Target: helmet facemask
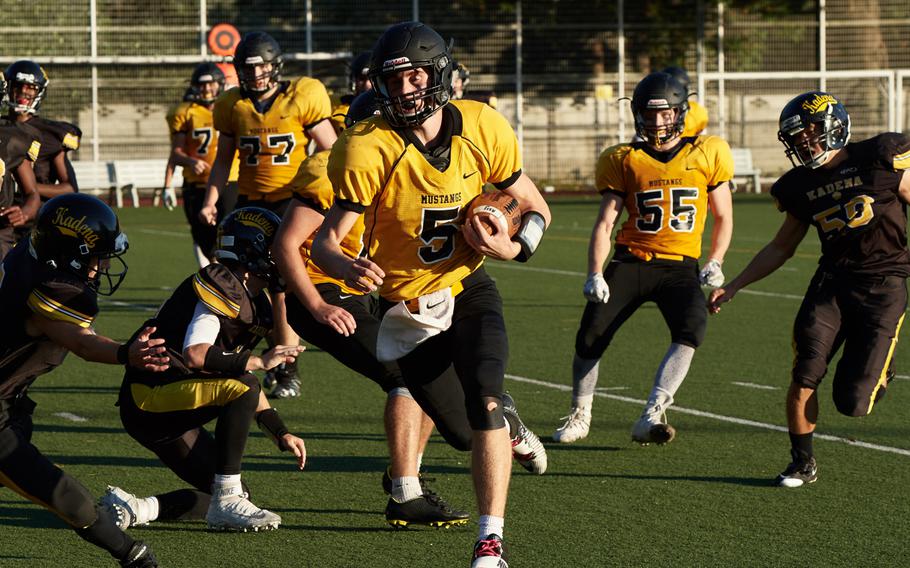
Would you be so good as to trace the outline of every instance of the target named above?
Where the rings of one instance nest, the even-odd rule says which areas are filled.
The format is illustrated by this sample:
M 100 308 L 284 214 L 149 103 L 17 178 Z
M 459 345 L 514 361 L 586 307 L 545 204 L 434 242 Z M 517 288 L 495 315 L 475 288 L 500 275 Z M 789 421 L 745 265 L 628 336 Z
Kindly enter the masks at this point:
M 635 121 L 635 129 L 638 136 L 653 146 L 661 146 L 677 137 L 685 130 L 685 119 L 688 109 L 688 102 L 677 105 L 670 105 L 664 100 L 650 100 L 646 108 L 636 108 L 633 104 L 633 113 Z M 659 111 L 668 110 L 675 112 L 675 116 L 672 122 L 658 126 L 653 121 L 649 121 L 646 117 L 647 110 L 655 110 Z
M 21 76 L 18 76 L 9 81 L 7 89 L 8 97 L 6 103 L 12 112 L 16 114 L 36 114 L 46 91 L 46 84 L 43 85 L 37 82 Z M 30 92 L 25 92 L 25 87 L 30 87 Z
M 794 167 L 803 166 L 812 169 L 819 168 L 827 162 L 832 152 L 843 147 L 849 137 L 849 125 L 844 123 L 833 115 L 834 106 L 829 104 L 829 112 L 820 120 L 805 123 L 799 114 L 784 121 L 778 134 L 778 139 L 784 144 L 786 155 Z
M 94 270 L 94 274 L 90 275 L 91 269 L 87 270 L 86 275 L 90 286 L 100 295 L 110 296 L 119 288 L 128 270 L 128 266 L 123 257 L 129 246 L 127 237 L 124 233 L 120 233 L 115 240 L 114 250 L 100 255 L 92 255 L 98 259 L 98 265 Z M 116 270 L 112 270 L 115 266 L 116 260 Z M 71 264 L 78 262 L 74 260 Z
M 276 62 L 263 62 L 252 64 L 242 64 L 234 66 L 237 72 L 238 80 L 244 92 L 248 93 L 259 94 L 265 93 L 270 89 L 279 81 L 282 67 L 281 61 Z M 269 69 L 257 74 L 256 68 L 265 66 L 270 65 Z M 258 82 L 268 79 L 263 86 L 259 86 Z

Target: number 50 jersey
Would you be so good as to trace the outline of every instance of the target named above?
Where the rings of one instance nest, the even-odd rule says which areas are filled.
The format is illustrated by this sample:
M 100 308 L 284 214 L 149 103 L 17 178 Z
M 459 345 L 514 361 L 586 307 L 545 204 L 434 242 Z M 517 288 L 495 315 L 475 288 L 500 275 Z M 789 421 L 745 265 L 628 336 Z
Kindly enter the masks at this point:
M 628 215 L 616 238 L 616 243 L 627 246 L 634 255 L 650 260 L 655 255 L 684 256 L 698 259 L 701 254 L 701 242 L 708 210 L 707 193 L 733 178 L 733 160 L 728 144 L 723 139 L 713 136 L 685 137 L 673 151 L 663 153 L 655 152 L 643 142 L 613 146 L 605 150 L 598 159 L 596 170 L 596 184 L 600 193 L 611 192 L 623 198 Z
M 290 184 L 307 154 L 307 146 L 310 140 L 305 129 L 331 116 L 331 103 L 325 87 L 316 79 L 304 77 L 290 82 L 282 82 L 269 107 L 262 112 L 258 111 L 252 100 L 243 96 L 240 89 L 233 89 L 226 92 L 216 101 L 214 111 L 214 126 L 219 132 L 233 137 L 239 151 L 240 169 L 238 182 L 239 194 L 246 196 L 251 200 L 279 201 L 291 197 L 292 191 Z

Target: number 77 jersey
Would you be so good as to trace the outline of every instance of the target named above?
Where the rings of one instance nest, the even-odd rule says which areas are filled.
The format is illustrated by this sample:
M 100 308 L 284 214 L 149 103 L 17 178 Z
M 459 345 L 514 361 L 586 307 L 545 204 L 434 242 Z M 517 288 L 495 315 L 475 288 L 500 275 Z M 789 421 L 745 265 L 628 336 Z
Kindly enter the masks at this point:
M 598 159 L 596 170 L 596 184 L 600 193 L 611 192 L 623 198 L 628 215 L 616 238 L 616 243 L 628 247 L 632 253 L 649 261 L 655 254 L 698 258 L 701 254 L 701 243 L 708 210 L 708 193 L 733 178 L 733 160 L 728 144 L 723 139 L 713 136 L 684 137 L 678 146 L 669 152 L 657 152 L 642 142 L 614 146 L 605 150 Z
M 243 96 L 240 89 L 233 89 L 226 92 L 216 101 L 214 111 L 214 126 L 220 133 L 233 137 L 238 150 L 240 167 L 238 183 L 239 194 L 253 200 L 278 201 L 292 196 L 291 183 L 300 165 L 307 156 L 307 146 L 310 140 L 306 130 L 331 115 L 331 103 L 325 88 L 319 80 L 303 77 L 290 82 L 282 82 L 270 105 L 261 112 L 250 99 Z

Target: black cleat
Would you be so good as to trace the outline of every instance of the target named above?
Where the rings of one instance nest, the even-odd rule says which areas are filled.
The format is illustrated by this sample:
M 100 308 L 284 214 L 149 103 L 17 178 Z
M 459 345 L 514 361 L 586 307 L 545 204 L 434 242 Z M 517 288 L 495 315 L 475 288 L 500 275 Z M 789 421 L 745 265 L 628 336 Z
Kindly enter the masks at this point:
M 814 456 L 806 459 L 795 454 L 795 452 L 791 452 L 793 455 L 793 460 L 783 472 L 779 474 L 776 480 L 776 485 L 788 488 L 797 488 L 807 484 L 814 483 L 817 479 L 817 465 Z
M 154 555 L 148 545 L 141 541 L 135 541 L 126 557 L 120 560 L 121 567 L 126 568 L 158 568 L 158 564 Z
M 436 493 L 430 491 L 419 497 L 403 503 L 399 503 L 390 498 L 387 505 L 385 513 L 387 522 L 395 528 L 406 528 L 411 525 L 422 525 L 437 528 L 447 528 L 467 525 L 469 517 L 469 513 L 454 509 Z
M 385 469 L 383 473 L 381 482 L 384 493 L 391 496 L 392 490 L 392 479 L 390 475 L 390 466 Z

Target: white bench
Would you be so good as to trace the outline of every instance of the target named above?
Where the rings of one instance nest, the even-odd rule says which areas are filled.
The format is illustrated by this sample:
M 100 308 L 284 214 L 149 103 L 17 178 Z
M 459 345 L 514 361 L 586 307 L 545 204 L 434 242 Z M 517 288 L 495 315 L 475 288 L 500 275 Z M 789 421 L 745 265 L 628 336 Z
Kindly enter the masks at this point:
M 123 206 L 122 192 L 125 190 L 130 192 L 131 201 L 134 207 L 139 207 L 138 189 L 159 189 L 163 187 L 165 170 L 167 163 L 167 159 L 133 159 L 131 160 L 116 160 L 112 162 L 112 166 L 115 178 L 115 200 L 118 208 Z M 175 185 L 183 183 L 181 168 L 177 168 L 171 182 Z
M 115 185 L 112 168 L 112 164 L 106 162 L 84 161 L 71 161 L 76 179 L 76 183 L 81 191 L 85 192 L 89 190 L 96 194 L 113 189 Z
M 743 179 L 752 178 L 752 189 L 754 193 L 761 193 L 761 185 L 760 178 L 761 170 L 754 167 L 753 162 L 751 149 L 745 148 L 731 148 L 734 165 L 734 180 L 738 178 Z

